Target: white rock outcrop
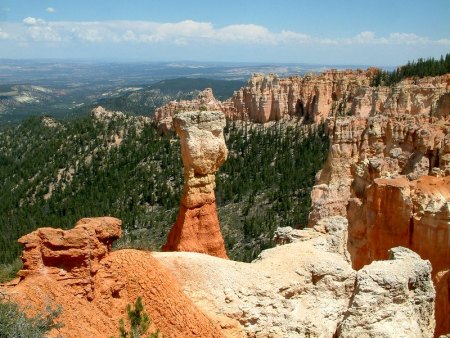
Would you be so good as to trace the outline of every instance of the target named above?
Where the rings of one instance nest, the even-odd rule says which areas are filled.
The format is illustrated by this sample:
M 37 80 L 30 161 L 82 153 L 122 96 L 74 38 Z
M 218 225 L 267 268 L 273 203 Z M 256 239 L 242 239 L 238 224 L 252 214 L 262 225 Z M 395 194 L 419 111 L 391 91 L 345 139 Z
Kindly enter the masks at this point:
M 393 260 L 376 262 L 358 272 L 352 269 L 346 248 L 347 236 L 347 219 L 338 216 L 323 219 L 313 228 L 302 230 L 285 229 L 278 232 L 280 238 L 288 238 L 290 243 L 263 251 L 259 258 L 252 263 L 233 262 L 195 253 L 154 253 L 155 258 L 172 271 L 186 293 L 198 306 L 221 326 L 228 337 L 242 337 L 242 329 L 247 337 L 432 337 L 434 330 L 434 290 L 430 273 L 430 264 L 408 249 L 398 248 L 392 251 Z M 358 331 L 352 326 L 367 323 L 358 327 Z M 375 319 L 380 324 L 375 326 Z M 352 336 L 351 332 L 359 332 Z
M 390 250 L 390 261 L 375 261 L 358 271 L 356 279 L 356 287 L 348 310 L 339 328 L 337 336 L 342 338 L 377 337 L 433 337 L 435 324 L 434 319 L 434 309 L 435 291 L 430 277 L 431 271 L 431 264 L 427 261 L 422 260 L 417 254 L 407 248 L 397 247 Z

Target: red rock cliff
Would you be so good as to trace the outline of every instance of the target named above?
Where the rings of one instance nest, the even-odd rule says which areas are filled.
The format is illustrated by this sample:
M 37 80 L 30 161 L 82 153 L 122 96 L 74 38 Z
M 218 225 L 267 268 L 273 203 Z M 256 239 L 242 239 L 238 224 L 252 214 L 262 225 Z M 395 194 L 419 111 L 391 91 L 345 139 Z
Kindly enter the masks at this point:
M 175 129 L 181 140 L 182 156 L 184 167 L 184 186 L 182 199 L 177 219 L 168 236 L 167 242 L 163 247 L 163 251 L 189 251 L 203 253 L 223 258 L 227 258 L 224 242 L 221 233 L 216 208 L 214 188 L 215 184 L 215 173 L 227 158 L 228 153 L 223 134 L 223 129 L 225 125 L 225 118 L 222 112 L 212 111 L 204 112 L 195 111 L 176 114 L 173 120 Z
M 309 122 L 321 121 L 331 115 L 349 115 L 366 118 L 378 112 L 397 115 L 405 113 L 415 115 L 423 113 L 429 113 L 437 106 L 437 102 L 447 91 L 447 87 L 450 80 L 450 75 L 415 80 L 407 79 L 391 87 L 371 87 L 370 84 L 374 73 L 372 68 L 366 71 L 358 70 L 348 70 L 344 71 L 330 70 L 320 74 L 282 78 L 272 74 L 266 75 L 256 74 L 251 77 L 246 86 L 235 92 L 231 98 L 223 102 L 217 101 L 212 95 L 212 91 L 208 89 L 201 93 L 197 99 L 190 101 L 172 102 L 157 109 L 154 118 L 155 124 L 163 131 L 171 129 L 171 117 L 178 111 L 195 110 L 201 108 L 209 110 L 220 110 L 224 112 L 227 118 L 245 120 L 264 123 L 269 121 L 276 120 L 289 116 L 299 117 Z
M 448 277 L 443 278 L 450 267 L 450 109 L 449 101 L 450 75 L 433 78 L 425 78 L 415 82 L 408 80 L 404 81 L 391 91 L 383 105 L 383 113 L 370 112 L 369 116 L 332 117 L 327 120 L 332 142 L 328 159 L 322 171 L 318 174 L 317 183 L 312 192 L 312 207 L 310 215 L 311 227 L 324 217 L 339 215 L 347 217 L 349 222 L 348 249 L 351 255 L 354 267 L 358 269 L 373 261 L 387 258 L 389 248 L 401 245 L 413 249 L 424 259 L 429 259 L 433 267 L 433 273 L 438 291 L 436 305 L 436 334 L 450 332 L 450 300 L 443 284 L 448 285 Z M 380 96 L 384 88 L 377 90 Z

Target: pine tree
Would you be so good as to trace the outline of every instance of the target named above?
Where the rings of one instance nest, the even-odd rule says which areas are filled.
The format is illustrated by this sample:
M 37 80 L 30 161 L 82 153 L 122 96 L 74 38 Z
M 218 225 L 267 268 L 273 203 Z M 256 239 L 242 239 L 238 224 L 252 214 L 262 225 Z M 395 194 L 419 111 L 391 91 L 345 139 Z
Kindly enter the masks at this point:
M 145 312 L 141 297 L 137 297 L 136 301 L 133 309 L 129 303 L 126 308 L 129 323 L 130 327 L 130 332 L 126 328 L 124 319 L 120 319 L 119 324 L 119 338 L 140 338 L 146 334 L 151 324 L 151 321 L 147 313 Z M 146 338 L 157 338 L 161 335 L 159 329 L 146 336 Z

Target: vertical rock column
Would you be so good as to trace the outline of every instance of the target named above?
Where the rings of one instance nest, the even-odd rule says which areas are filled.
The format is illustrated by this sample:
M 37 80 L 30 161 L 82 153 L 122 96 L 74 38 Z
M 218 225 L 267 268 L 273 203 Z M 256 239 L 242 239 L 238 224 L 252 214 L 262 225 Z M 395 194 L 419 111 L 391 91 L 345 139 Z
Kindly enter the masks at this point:
M 223 134 L 223 129 L 225 125 L 225 118 L 223 113 L 218 111 L 192 111 L 180 113 L 174 116 L 173 123 L 181 142 L 182 158 L 184 166 L 184 184 L 182 200 L 177 219 L 170 232 L 166 244 L 162 247 L 163 251 L 186 251 L 203 253 L 223 258 L 227 258 L 224 242 L 221 234 L 216 207 L 214 190 L 215 186 L 215 173 L 226 160 L 228 153 Z

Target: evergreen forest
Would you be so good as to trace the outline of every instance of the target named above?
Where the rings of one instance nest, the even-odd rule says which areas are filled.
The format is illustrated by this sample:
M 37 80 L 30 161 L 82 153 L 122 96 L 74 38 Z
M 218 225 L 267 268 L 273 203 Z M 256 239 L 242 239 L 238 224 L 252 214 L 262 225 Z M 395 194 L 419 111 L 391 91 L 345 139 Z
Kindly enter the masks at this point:
M 147 117 L 116 114 L 107 118 L 91 116 L 60 122 L 48 117 L 32 117 L 15 126 L 0 130 L 0 264 L 8 264 L 16 260 L 22 251 L 16 239 L 41 226 L 71 228 L 79 218 L 109 215 L 123 219 L 124 236 L 116 244 L 117 248 L 126 247 L 159 250 L 176 218 L 183 184 L 180 144 L 176 135 L 160 136 Z M 272 246 L 273 231 L 280 226 L 305 227 L 310 205 L 310 194 L 316 172 L 320 169 L 327 155 L 329 143 L 323 124 L 315 127 L 290 121 L 266 126 L 240 122 L 227 122 L 225 134 L 230 156 L 218 173 L 216 191 L 219 217 L 228 252 L 232 259 L 250 261 L 256 257 L 262 249 Z
M 420 58 L 416 61 L 410 61 L 405 65 L 399 67 L 392 71 L 377 71 L 372 79 L 371 86 L 378 86 L 382 85 L 386 86 L 390 86 L 395 84 L 406 78 L 411 77 L 422 78 L 428 76 L 438 76 L 450 73 L 450 53 L 449 53 L 439 59 L 431 58 L 424 59 Z

